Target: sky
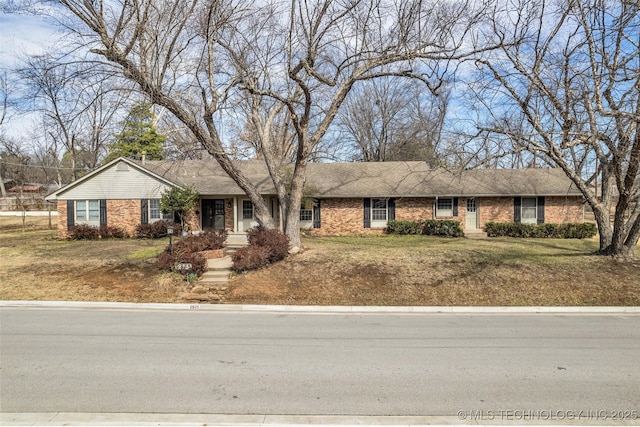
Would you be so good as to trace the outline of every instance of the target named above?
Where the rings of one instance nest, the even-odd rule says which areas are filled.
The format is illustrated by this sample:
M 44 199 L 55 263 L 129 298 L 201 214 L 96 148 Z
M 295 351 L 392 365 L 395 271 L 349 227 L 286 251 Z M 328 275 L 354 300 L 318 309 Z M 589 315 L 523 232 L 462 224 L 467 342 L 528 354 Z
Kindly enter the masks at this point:
M 40 54 L 45 53 L 47 49 L 58 37 L 56 28 L 41 17 L 28 14 L 9 14 L 0 12 L 0 73 L 7 73 L 20 65 L 20 57 L 26 54 Z M 19 139 L 24 137 L 32 125 L 33 117 L 29 115 L 19 115 L 12 114 L 3 126 L 3 132 L 9 137 Z M 16 82 L 10 82 L 8 88 L 10 100 L 19 95 Z

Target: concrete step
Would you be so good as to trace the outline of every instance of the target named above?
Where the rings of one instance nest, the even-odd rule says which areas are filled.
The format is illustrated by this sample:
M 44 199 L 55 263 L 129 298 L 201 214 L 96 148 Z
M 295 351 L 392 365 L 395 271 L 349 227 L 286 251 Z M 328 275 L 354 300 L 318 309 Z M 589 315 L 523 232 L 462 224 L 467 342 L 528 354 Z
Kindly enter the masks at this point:
M 212 270 L 230 270 L 233 264 L 230 256 L 225 256 L 221 258 L 209 259 L 207 261 L 207 270 L 211 271 Z
M 487 233 L 481 230 L 465 230 L 464 234 L 466 235 L 464 236 L 470 239 L 484 239 L 488 238 Z
M 228 270 L 210 270 L 203 273 L 202 278 L 212 279 L 217 278 L 228 278 L 230 273 L 230 270 L 226 269 Z

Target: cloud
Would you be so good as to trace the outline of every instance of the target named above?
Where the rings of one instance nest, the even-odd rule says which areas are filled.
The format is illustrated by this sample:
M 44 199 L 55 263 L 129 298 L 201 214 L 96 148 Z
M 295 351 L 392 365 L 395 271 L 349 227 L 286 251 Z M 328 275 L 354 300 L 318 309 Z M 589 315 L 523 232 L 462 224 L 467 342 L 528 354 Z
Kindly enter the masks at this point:
M 52 24 L 42 17 L 33 15 L 0 13 L 0 69 L 10 70 L 15 68 L 20 62 L 20 58 L 26 55 L 35 55 L 44 53 L 52 47 L 59 35 L 56 29 Z

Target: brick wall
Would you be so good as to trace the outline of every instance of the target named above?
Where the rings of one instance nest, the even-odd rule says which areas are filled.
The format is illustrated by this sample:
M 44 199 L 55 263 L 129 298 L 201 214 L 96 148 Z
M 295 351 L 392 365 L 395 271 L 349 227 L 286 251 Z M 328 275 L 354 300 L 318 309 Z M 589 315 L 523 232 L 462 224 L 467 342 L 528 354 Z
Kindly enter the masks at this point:
M 57 204 L 58 219 L 58 223 L 57 230 L 58 238 L 62 239 L 66 239 L 68 237 L 67 222 L 67 204 L 66 200 L 59 200 Z
M 416 221 L 420 220 L 433 219 L 433 208 L 435 199 L 431 198 L 398 198 L 395 200 L 396 204 L 396 220 L 411 221 Z
M 141 224 L 141 200 L 137 199 L 131 199 L 127 200 L 107 200 L 107 225 L 122 228 L 131 236 L 135 235 L 137 225 Z
M 225 201 L 225 229 L 228 231 L 235 231 L 234 216 L 234 211 L 233 207 L 234 203 L 234 198 L 226 198 Z
M 545 197 L 545 223 L 582 223 L 584 220 L 584 213 L 583 197 Z
M 487 222 L 514 222 L 514 206 L 513 197 L 502 197 L 500 198 L 494 197 L 492 198 L 476 198 L 477 207 L 480 217 L 479 225 L 482 229 Z
M 321 202 L 321 228 L 311 230 L 313 234 L 320 235 L 341 235 L 369 233 L 380 233 L 383 229 L 364 228 L 363 199 L 339 198 L 341 199 L 323 199 Z

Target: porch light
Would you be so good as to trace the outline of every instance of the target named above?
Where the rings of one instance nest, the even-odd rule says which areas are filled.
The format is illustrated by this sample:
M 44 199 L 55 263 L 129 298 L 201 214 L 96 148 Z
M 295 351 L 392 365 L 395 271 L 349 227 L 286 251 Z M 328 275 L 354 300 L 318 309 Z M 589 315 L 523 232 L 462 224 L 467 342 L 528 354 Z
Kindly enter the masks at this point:
M 169 251 L 171 255 L 172 253 L 172 237 L 174 234 L 174 229 L 172 225 L 168 225 L 167 228 L 167 234 L 169 237 Z

